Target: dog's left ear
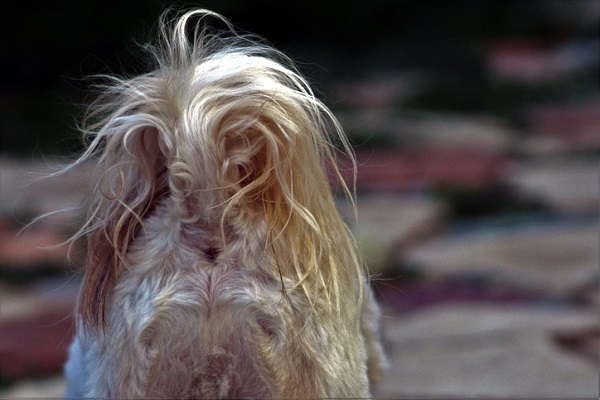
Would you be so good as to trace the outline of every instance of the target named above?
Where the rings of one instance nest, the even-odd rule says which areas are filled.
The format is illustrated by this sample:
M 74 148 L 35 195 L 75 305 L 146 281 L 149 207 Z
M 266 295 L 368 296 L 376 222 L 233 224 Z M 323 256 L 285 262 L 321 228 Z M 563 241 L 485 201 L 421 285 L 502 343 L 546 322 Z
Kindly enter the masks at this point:
M 204 132 L 218 150 L 221 181 L 214 186 L 230 191 L 221 222 L 231 215 L 239 231 L 252 231 L 258 222 L 267 229 L 267 244 L 278 257 L 277 263 L 280 276 L 290 279 L 312 301 L 322 294 L 327 298 L 326 302 L 338 309 L 347 302 L 359 303 L 360 293 L 341 288 L 353 287 L 363 276 L 352 239 L 336 208 L 327 173 L 327 167 L 331 165 L 337 177 L 341 176 L 336 167 L 336 150 L 331 139 L 331 135 L 338 139 L 346 150 L 351 150 L 342 130 L 330 111 L 315 97 L 308 85 L 297 73 L 266 58 L 242 55 L 219 63 L 220 69 L 213 69 L 228 79 L 211 79 L 218 89 L 208 92 L 212 97 L 201 115 L 205 118 L 211 115 L 215 116 L 207 126 L 214 127 L 214 131 Z M 234 67 L 235 74 L 222 72 L 226 65 Z M 218 105 L 216 110 L 209 108 Z
M 238 205 L 262 211 L 276 202 L 281 200 L 282 191 L 291 185 L 291 177 L 289 171 L 292 160 L 292 156 L 289 143 L 281 129 L 263 116 L 256 120 L 255 124 L 242 131 L 232 131 L 225 134 L 222 147 L 225 151 L 223 158 L 225 160 L 223 173 L 225 185 L 230 185 L 234 188 L 233 195 L 239 199 Z

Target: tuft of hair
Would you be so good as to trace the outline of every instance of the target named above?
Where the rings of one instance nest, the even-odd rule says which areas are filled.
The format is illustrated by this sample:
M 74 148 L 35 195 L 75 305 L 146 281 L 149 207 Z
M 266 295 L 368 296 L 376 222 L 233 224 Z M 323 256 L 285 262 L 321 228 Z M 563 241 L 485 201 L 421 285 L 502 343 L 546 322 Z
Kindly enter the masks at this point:
M 166 198 L 170 198 L 180 223 L 217 225 L 224 243 L 228 243 L 229 225 L 250 229 L 255 221 L 264 221 L 268 233 L 265 248 L 277 255 L 278 276 L 292 279 L 296 286 L 284 290 L 300 290 L 313 305 L 324 298 L 332 313 L 346 320 L 353 318 L 359 323 L 358 307 L 347 307 L 361 304 L 364 274 L 351 234 L 336 209 L 327 171 L 332 171 L 349 201 L 354 204 L 353 193 L 344 182 L 337 166 L 336 153 L 345 152 L 356 170 L 352 149 L 338 122 L 285 55 L 253 39 L 238 35 L 222 16 L 206 10 L 195 10 L 169 18 L 166 12 L 160 19 L 158 45 L 148 47 L 156 64 L 152 72 L 130 78 L 103 76 L 108 82 L 100 87 L 101 93 L 86 114 L 82 131 L 89 145 L 74 165 L 95 159 L 101 177 L 95 190 L 94 202 L 87 221 L 73 239 L 88 235 L 88 255 L 77 309 L 85 329 L 97 333 L 104 330 L 107 300 L 125 264 L 127 250 L 143 227 L 145 218 Z M 227 29 L 219 34 L 211 33 L 206 22 L 208 16 L 225 24 Z

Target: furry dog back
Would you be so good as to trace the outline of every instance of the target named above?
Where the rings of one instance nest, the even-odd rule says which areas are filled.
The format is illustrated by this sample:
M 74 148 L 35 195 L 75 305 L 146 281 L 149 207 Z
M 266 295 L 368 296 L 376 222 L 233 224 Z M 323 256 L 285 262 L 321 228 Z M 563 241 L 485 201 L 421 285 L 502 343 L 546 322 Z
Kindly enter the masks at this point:
M 340 178 L 340 186 L 352 200 L 336 166 L 334 142 L 351 156 L 349 144 L 332 113 L 315 97 L 307 83 L 280 52 L 235 34 L 224 17 L 199 9 L 170 20 L 161 18 L 159 43 L 150 49 L 156 61 L 153 72 L 128 79 L 110 78 L 85 118 L 84 135 L 89 138 L 89 147 L 74 165 L 95 159 L 100 177 L 89 218 L 74 238 L 88 235 L 88 254 L 77 309 L 78 330 L 66 368 L 68 379 L 67 397 L 124 398 L 284 398 L 369 397 L 371 384 L 382 372 L 383 356 L 377 333 L 378 313 L 349 231 L 336 210 L 327 171 Z M 229 38 L 209 33 L 206 18 L 215 18 L 228 26 Z

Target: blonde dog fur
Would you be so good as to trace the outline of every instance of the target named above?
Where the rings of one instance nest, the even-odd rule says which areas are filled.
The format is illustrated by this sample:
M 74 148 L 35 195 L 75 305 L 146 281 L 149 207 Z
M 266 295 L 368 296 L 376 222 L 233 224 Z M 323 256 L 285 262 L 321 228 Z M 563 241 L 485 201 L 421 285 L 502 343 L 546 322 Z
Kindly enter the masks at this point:
M 95 192 L 95 201 L 88 220 L 75 237 L 88 236 L 88 254 L 77 309 L 77 333 L 66 368 L 68 383 L 66 397 L 113 398 L 369 398 L 372 383 L 381 375 L 384 357 L 378 337 L 378 311 L 348 228 L 337 213 L 327 171 L 331 170 L 351 202 L 352 198 L 336 166 L 337 147 L 352 155 L 349 144 L 333 114 L 314 96 L 309 86 L 281 53 L 236 34 L 224 17 L 202 9 L 185 13 L 173 20 L 161 19 L 159 45 L 150 49 L 158 62 L 154 71 L 131 79 L 112 78 L 88 113 L 83 129 L 90 145 L 74 166 L 94 158 L 101 177 Z M 205 21 L 208 16 L 228 25 L 229 36 L 210 34 Z

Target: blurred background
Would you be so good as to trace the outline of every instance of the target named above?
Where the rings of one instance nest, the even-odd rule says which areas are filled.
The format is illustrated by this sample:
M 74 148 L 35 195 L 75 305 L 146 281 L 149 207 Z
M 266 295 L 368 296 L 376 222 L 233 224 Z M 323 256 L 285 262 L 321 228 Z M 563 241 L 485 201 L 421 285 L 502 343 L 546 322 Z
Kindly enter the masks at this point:
M 358 191 L 359 222 L 352 225 L 372 275 L 383 312 L 383 339 L 393 367 L 374 393 L 380 398 L 475 397 L 597 398 L 600 350 L 599 235 L 598 231 L 600 130 L 600 2 L 596 0 L 498 1 L 310 1 L 214 1 L 177 3 L 176 7 L 205 7 L 224 14 L 240 29 L 260 35 L 292 57 L 339 119 L 355 146 L 359 162 Z M 85 196 L 94 177 L 85 169 L 56 179 L 38 181 L 55 163 L 67 161 L 82 148 L 76 126 L 90 97 L 88 75 L 100 73 L 136 74 L 145 71 L 145 56 L 136 44 L 151 41 L 158 16 L 172 1 L 51 1 L 12 2 L 1 18 L 0 117 L 0 397 L 60 397 L 64 388 L 61 370 L 73 332 L 72 311 L 80 277 L 78 271 L 85 254 L 84 243 L 75 243 L 67 262 L 67 248 L 41 249 L 64 242 L 81 221 Z M 66 208 L 73 209 L 21 230 L 34 216 Z

